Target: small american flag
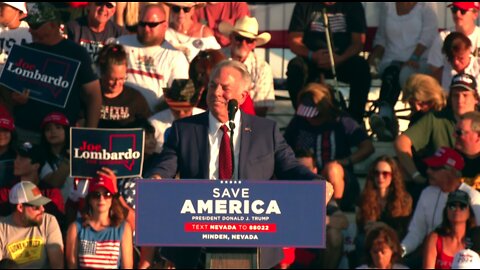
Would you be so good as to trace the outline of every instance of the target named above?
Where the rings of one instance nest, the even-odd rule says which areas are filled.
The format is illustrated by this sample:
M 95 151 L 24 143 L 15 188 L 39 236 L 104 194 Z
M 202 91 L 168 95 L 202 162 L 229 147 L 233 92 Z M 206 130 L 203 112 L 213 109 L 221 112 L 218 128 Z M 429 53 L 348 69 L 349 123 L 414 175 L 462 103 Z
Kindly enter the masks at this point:
M 80 268 L 93 268 L 114 269 L 118 269 L 118 264 L 120 248 L 120 241 L 97 241 L 82 240 L 80 241 L 79 264 Z

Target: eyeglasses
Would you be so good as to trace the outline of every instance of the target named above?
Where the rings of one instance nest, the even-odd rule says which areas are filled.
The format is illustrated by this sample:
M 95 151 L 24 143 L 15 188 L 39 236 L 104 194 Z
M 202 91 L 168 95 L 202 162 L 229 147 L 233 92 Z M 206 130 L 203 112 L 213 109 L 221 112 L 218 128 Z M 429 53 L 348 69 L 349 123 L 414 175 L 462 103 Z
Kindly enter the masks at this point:
M 244 41 L 245 41 L 249 44 L 253 43 L 254 41 L 255 43 L 255 39 L 253 39 L 245 37 L 239 35 L 235 35 L 234 37 L 237 42 L 242 43 Z
M 42 26 L 47 22 L 42 22 L 40 23 L 28 23 L 30 29 L 35 30 L 39 29 Z
M 114 197 L 112 193 L 107 191 L 108 192 L 102 192 L 104 193 L 96 191 L 90 193 L 92 198 L 95 199 L 101 199 L 99 198 L 103 196 L 106 199 Z
M 104 6 L 105 6 L 109 9 L 116 7 L 111 3 L 109 2 L 95 2 L 95 5 L 99 7 Z
M 125 82 L 127 78 L 125 77 L 123 78 L 112 78 L 108 79 L 108 82 L 111 84 L 116 84 L 117 82 L 122 83 L 124 83 Z
M 41 209 L 42 207 L 43 206 L 39 206 L 26 203 L 23 203 L 23 206 L 32 208 L 32 209 L 37 211 Z
M 186 13 L 191 12 L 189 11 L 193 8 L 191 7 L 183 7 L 183 8 L 179 6 L 172 6 L 171 10 L 176 13 L 177 13 L 181 12 L 179 11 L 183 9 L 184 13 Z
M 147 22 L 141 21 L 137 24 L 141 27 L 145 27 L 148 26 L 150 28 L 154 28 L 161 24 L 162 24 L 167 20 L 162 20 L 164 21 L 156 22 Z
M 462 203 L 451 203 L 447 205 L 448 209 L 454 211 L 456 209 L 465 210 L 467 207 L 467 205 Z
M 374 175 L 378 177 L 381 175 L 384 178 L 390 177 L 392 174 L 392 172 L 390 171 L 383 171 L 375 170 Z
M 451 10 L 452 14 L 456 14 L 459 10 L 461 14 L 464 15 L 470 10 L 468 8 L 467 10 L 459 8 L 454 6 L 455 7 L 451 7 Z

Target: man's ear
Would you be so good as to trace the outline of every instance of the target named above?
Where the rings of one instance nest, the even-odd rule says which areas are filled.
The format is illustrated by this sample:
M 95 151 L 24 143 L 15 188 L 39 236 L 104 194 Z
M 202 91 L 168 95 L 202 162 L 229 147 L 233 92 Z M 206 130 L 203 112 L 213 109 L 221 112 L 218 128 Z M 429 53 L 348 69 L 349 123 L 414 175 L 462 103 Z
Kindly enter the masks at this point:
M 16 205 L 16 209 L 19 213 L 23 213 L 24 211 L 24 206 L 22 204 L 18 204 Z

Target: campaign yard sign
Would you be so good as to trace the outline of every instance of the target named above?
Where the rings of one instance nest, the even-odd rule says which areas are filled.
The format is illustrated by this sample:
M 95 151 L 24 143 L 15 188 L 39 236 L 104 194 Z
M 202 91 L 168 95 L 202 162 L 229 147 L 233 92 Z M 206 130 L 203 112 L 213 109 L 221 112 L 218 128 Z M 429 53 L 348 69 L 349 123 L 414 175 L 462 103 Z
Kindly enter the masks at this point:
M 138 180 L 136 194 L 136 244 L 141 246 L 228 247 L 283 247 L 290 246 L 312 248 L 325 248 L 325 181 L 247 181 L 169 180 Z
M 143 168 L 144 138 L 144 130 L 139 128 L 133 129 L 104 129 L 78 128 L 72 127 L 70 130 L 70 136 L 71 140 L 70 147 L 70 169 L 72 177 L 79 177 L 83 178 L 96 176 L 98 170 L 102 167 L 107 167 L 113 170 L 118 178 L 141 176 Z
M 80 65 L 79 61 L 62 56 L 53 54 L 27 47 L 18 45 L 14 45 L 11 50 L 0 77 L 0 83 L 13 91 L 21 93 L 26 89 L 30 90 L 29 98 L 48 104 L 62 108 L 65 108 L 71 90 Z

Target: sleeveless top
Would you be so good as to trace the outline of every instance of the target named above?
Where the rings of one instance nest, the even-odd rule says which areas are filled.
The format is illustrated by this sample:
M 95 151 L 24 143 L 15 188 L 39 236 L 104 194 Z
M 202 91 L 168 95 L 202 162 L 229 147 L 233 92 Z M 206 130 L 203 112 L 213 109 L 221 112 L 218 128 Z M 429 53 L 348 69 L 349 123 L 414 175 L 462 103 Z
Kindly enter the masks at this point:
M 125 221 L 121 223 L 118 227 L 109 227 L 100 231 L 96 231 L 89 226 L 83 227 L 80 220 L 77 220 L 76 223 L 78 235 L 78 240 L 79 244 L 78 249 L 78 264 L 79 268 L 94 268 L 96 269 L 117 268 L 117 269 L 121 267 L 121 242 L 125 225 Z
M 435 269 L 451 269 L 451 267 L 454 257 L 452 256 L 446 255 L 443 251 L 443 237 L 439 235 L 438 234 L 436 245 L 437 255 L 435 263 Z

